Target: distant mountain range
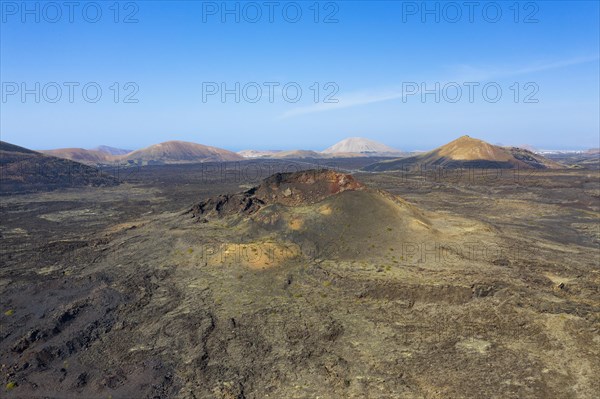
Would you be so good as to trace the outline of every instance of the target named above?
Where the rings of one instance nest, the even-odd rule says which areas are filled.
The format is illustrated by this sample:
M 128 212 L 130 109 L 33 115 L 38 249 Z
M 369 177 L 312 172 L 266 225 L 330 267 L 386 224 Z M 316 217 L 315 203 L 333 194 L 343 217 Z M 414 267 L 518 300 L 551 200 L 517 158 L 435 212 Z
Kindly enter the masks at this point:
M 73 161 L 44 154 L 22 147 L 0 141 L 0 173 L 1 179 L 0 192 L 4 193 L 15 192 L 24 192 L 52 190 L 58 188 L 82 186 L 113 186 L 118 184 L 118 180 L 98 169 Z
M 311 150 L 274 150 L 270 151 L 250 150 L 245 150 L 237 153 L 247 159 L 255 159 L 259 158 L 264 159 L 326 159 L 330 158 L 353 157 L 357 156 L 357 154 L 342 153 L 336 154 L 327 154 Z
M 556 168 L 563 168 L 564 166 L 527 150 L 514 147 L 503 147 L 491 144 L 465 135 L 453 141 L 431 151 L 414 156 L 393 160 L 381 161 L 363 168 L 369 171 L 384 171 L 401 170 L 408 166 L 417 164 L 426 167 L 465 168 L 533 168 L 537 169 Z
M 101 146 L 94 149 L 70 148 L 39 151 L 45 154 L 92 165 L 112 164 L 116 163 L 163 164 L 217 162 L 239 161 L 246 159 L 321 159 L 363 157 L 388 157 L 396 159 L 379 162 L 369 166 L 367 170 L 392 170 L 401 168 L 406 164 L 438 165 L 448 167 L 486 167 L 511 168 L 516 167 L 531 168 L 557 168 L 563 166 L 529 150 L 522 148 L 494 145 L 468 136 L 464 136 L 432 151 L 416 154 L 409 154 L 375 141 L 358 137 L 347 138 L 320 152 L 312 150 L 246 150 L 236 153 L 220 148 L 184 141 L 168 141 L 134 151 L 105 146 Z
M 76 161 L 90 165 L 109 164 L 121 162 L 137 162 L 143 164 L 163 164 L 235 161 L 246 159 L 264 158 L 277 159 L 318 159 L 364 157 L 378 157 L 401 156 L 402 152 L 380 143 L 367 139 L 355 137 L 343 140 L 321 152 L 310 150 L 270 150 L 266 151 L 256 150 L 246 150 L 235 153 L 221 148 L 213 147 L 191 142 L 179 141 L 169 141 L 153 145 L 136 151 L 132 151 L 106 146 L 100 146 L 93 149 L 73 148 L 65 148 L 39 151 L 45 154 Z
M 343 140 L 320 152 L 312 150 L 289 150 L 285 151 L 275 150 L 266 151 L 254 150 L 244 150 L 237 153 L 246 158 L 262 158 L 285 159 L 304 159 L 345 158 L 361 156 L 362 157 L 379 157 L 400 156 L 405 154 L 401 151 L 393 148 L 386 145 L 369 139 L 357 137 L 351 137 Z
M 223 149 L 190 142 L 178 141 L 167 141 L 134 151 L 105 146 L 96 147 L 96 149 L 68 148 L 49 150 L 41 150 L 40 152 L 45 154 L 75 161 L 90 165 L 109 164 L 123 162 L 138 162 L 142 164 L 158 164 L 191 163 L 228 161 L 241 160 L 245 158 L 233 152 Z

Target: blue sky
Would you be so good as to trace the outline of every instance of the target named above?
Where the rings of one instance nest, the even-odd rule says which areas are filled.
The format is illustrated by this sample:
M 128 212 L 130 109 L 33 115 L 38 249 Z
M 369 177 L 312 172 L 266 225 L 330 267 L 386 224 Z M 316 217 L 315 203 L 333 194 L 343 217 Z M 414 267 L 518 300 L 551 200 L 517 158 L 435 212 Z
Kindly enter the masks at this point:
M 569 2 L 518 2 L 483 2 L 471 11 L 460 2 L 428 2 L 423 10 L 422 2 L 318 2 L 276 2 L 271 23 L 267 2 L 227 2 L 230 13 L 224 15 L 223 2 L 161 1 L 119 2 L 118 16 L 112 2 L 79 2 L 70 22 L 69 8 L 59 1 L 60 12 L 42 2 L 28 2 L 26 14 L 21 2 L 2 1 L 0 67 L 2 86 L 1 139 L 35 149 L 66 147 L 92 147 L 102 144 L 134 149 L 174 138 L 232 149 L 323 149 L 348 136 L 364 136 L 404 150 L 433 148 L 466 133 L 493 143 L 567 149 L 599 147 L 600 6 L 597 1 Z M 239 103 L 231 93 L 221 100 L 221 86 L 234 91 L 239 82 Z M 93 102 L 97 86 L 103 91 L 97 102 Z M 303 91 L 297 102 L 293 102 L 297 87 Z M 73 89 L 73 102 L 69 101 L 69 84 Z M 273 102 L 269 101 L 269 84 L 273 89 Z M 23 87 L 33 92 L 22 97 Z M 81 89 L 88 84 L 87 99 Z M 287 87 L 287 101 L 281 88 Z

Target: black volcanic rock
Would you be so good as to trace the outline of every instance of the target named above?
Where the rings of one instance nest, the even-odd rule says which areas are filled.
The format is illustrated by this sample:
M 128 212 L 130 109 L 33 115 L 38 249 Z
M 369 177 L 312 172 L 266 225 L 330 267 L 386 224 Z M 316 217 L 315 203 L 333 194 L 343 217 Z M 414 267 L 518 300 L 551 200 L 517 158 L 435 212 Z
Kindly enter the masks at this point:
M 279 204 L 289 206 L 295 206 L 319 202 L 330 196 L 349 190 L 361 190 L 365 187 L 350 175 L 339 173 L 329 170 L 308 170 L 294 173 L 277 173 L 263 180 L 261 184 L 244 192 L 219 196 L 204 200 L 197 204 L 189 211 L 193 217 L 205 216 L 214 216 L 221 217 L 233 214 L 250 214 L 254 213 L 266 205 L 273 204 Z

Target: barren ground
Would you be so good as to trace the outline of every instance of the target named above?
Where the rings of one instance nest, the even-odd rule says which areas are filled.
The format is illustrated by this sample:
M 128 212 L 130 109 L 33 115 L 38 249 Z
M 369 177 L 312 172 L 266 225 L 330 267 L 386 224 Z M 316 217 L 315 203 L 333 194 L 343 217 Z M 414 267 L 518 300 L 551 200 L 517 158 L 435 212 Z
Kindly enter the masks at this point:
M 285 230 L 251 229 L 247 221 L 215 220 L 202 224 L 184 214 L 194 204 L 213 195 L 243 191 L 276 171 L 310 167 L 304 163 L 260 161 L 242 167 L 228 166 L 224 175 L 217 169 L 199 165 L 144 167 L 115 187 L 85 188 L 1 197 L 1 245 L 0 262 L 2 398 L 56 397 L 125 398 L 137 397 L 230 398 L 595 398 L 600 390 L 600 179 L 598 170 L 491 172 L 354 173 L 356 179 L 371 188 L 386 190 L 408 201 L 402 224 L 385 224 L 386 218 L 349 196 L 305 207 L 275 209 L 287 223 Z M 358 169 L 365 160 L 338 161 L 339 168 Z M 414 205 L 420 216 L 408 219 Z

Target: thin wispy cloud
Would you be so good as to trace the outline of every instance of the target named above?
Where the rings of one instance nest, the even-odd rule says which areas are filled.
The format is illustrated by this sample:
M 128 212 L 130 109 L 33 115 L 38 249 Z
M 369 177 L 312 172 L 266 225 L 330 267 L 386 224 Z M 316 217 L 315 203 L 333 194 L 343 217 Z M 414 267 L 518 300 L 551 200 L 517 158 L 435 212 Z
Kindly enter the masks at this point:
M 455 80 L 464 81 L 476 81 L 515 76 L 558 69 L 578 65 L 600 60 L 599 54 L 593 56 L 579 57 L 564 60 L 549 62 L 539 62 L 533 63 L 524 67 L 511 67 L 507 66 L 499 68 L 497 67 L 476 67 L 468 65 L 462 65 L 456 68 L 456 75 Z
M 351 93 L 344 96 L 340 96 L 338 103 L 318 103 L 313 105 L 294 108 L 283 113 L 280 117 L 285 118 L 307 114 L 345 108 L 391 100 L 401 99 L 404 95 L 402 89 L 391 90 L 377 90 L 370 92 L 367 91 Z
M 600 60 L 599 54 L 593 56 L 579 57 L 565 60 L 550 62 L 540 62 L 523 67 L 501 68 L 479 68 L 467 65 L 462 65 L 457 68 L 453 78 L 444 80 L 447 82 L 470 82 L 496 79 L 570 67 Z M 293 108 L 280 115 L 280 119 L 284 119 L 304 115 L 335 110 L 393 100 L 403 99 L 410 95 L 418 94 L 421 90 L 417 89 L 407 94 L 402 86 L 392 88 L 366 90 L 362 91 L 350 93 L 340 96 L 337 103 L 320 103 L 312 105 Z

